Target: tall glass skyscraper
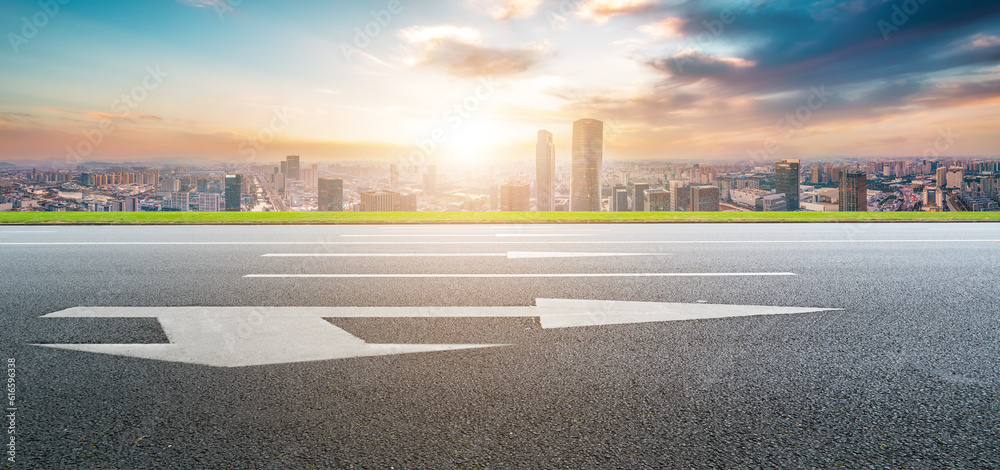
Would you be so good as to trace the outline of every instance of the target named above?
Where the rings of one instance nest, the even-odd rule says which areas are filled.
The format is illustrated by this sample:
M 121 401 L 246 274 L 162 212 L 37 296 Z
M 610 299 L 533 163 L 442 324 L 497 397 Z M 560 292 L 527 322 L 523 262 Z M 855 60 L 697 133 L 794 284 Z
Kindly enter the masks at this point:
M 776 164 L 776 193 L 784 193 L 786 198 L 788 211 L 795 211 L 799 210 L 799 184 L 800 162 L 798 159 L 785 159 Z
M 343 211 L 343 180 L 330 178 L 318 178 L 318 211 Z
M 555 164 L 555 155 L 553 139 L 553 134 L 546 130 L 539 130 L 537 134 L 536 157 L 536 206 L 538 211 L 554 211 L 554 186 Z
M 867 211 L 867 186 L 866 175 L 864 172 L 853 170 L 845 170 L 840 174 L 839 191 L 839 210 L 842 212 Z
M 225 175 L 225 211 L 241 211 L 242 185 L 242 175 Z
M 571 175 L 571 195 L 570 210 L 575 211 L 601 211 L 601 175 L 603 155 L 603 122 L 593 119 L 581 119 L 573 123 Z

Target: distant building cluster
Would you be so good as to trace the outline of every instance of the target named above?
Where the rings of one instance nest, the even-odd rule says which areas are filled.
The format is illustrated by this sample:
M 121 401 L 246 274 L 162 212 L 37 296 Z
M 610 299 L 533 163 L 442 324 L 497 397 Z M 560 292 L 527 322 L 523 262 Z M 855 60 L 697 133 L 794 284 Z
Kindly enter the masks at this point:
M 305 162 L 298 156 L 288 156 L 277 162 L 247 165 L 133 167 L 108 164 L 86 164 L 73 169 L 21 167 L 0 163 L 0 210 L 39 211 L 444 211 L 1000 211 L 1000 160 L 967 159 L 933 160 L 922 158 L 882 160 L 834 159 L 807 162 L 789 158 L 771 162 L 729 161 L 689 163 L 666 160 L 634 161 L 605 160 L 604 123 L 593 118 L 574 121 L 568 159 L 558 160 L 554 134 L 544 129 L 536 133 L 535 156 L 480 166 L 435 164 L 431 162 Z

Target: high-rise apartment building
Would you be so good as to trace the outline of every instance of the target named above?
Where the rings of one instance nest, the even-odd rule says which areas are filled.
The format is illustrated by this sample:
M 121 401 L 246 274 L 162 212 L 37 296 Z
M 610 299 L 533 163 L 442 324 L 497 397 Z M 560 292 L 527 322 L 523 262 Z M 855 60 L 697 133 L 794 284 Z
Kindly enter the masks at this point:
M 219 195 L 214 193 L 202 193 L 199 195 L 198 208 L 199 212 L 216 212 L 221 210 L 221 199 Z
M 867 211 L 867 188 L 866 173 L 855 170 L 845 170 L 840 174 L 839 193 L 839 210 L 842 212 Z
M 400 176 L 398 166 L 395 164 L 390 164 L 389 173 L 390 171 L 390 189 L 397 189 L 399 185 L 399 180 Z
M 646 211 L 670 211 L 670 192 L 663 189 L 651 189 L 645 191 L 645 198 L 646 202 L 645 207 Z
M 301 179 L 300 168 L 300 157 L 296 155 L 294 156 L 286 156 L 286 177 L 289 179 Z
M 570 205 L 572 211 L 601 211 L 601 175 L 603 160 L 603 122 L 595 119 L 581 119 L 573 123 L 571 174 L 571 200 Z
M 646 190 L 648 190 L 650 186 L 648 183 L 637 183 L 633 185 L 633 202 L 632 206 L 634 211 L 645 211 L 646 199 L 645 194 Z
M 789 211 L 795 211 L 799 210 L 799 196 L 800 192 L 799 185 L 800 161 L 797 159 L 785 159 L 776 164 L 776 193 L 785 193 L 787 205 Z
M 225 187 L 224 191 L 225 199 L 225 211 L 241 211 L 242 191 L 242 175 L 225 175 Z
M 707 185 L 695 185 L 690 187 L 690 210 L 695 212 L 716 211 L 720 211 L 720 191 L 717 186 Z
M 682 180 L 673 180 L 669 182 L 670 205 L 668 210 L 673 211 L 685 211 L 689 210 L 690 202 L 690 182 Z
M 511 182 L 500 186 L 500 211 L 526 211 L 530 210 L 530 184 L 526 183 L 521 183 Z
M 964 180 L 964 176 L 965 170 L 961 167 L 954 166 L 949 168 L 946 174 L 947 187 L 953 189 L 957 189 L 961 190 Z
M 321 178 L 318 181 L 318 211 L 343 211 L 343 179 Z
M 135 212 L 139 211 L 139 202 L 138 198 L 134 197 L 126 197 L 123 202 L 123 211 L 130 212 Z
M 170 205 L 171 209 L 178 211 L 189 211 L 189 192 L 172 192 L 170 198 Z
M 538 211 L 554 211 L 554 206 L 555 152 L 552 133 L 546 130 L 539 130 L 537 134 L 536 153 L 536 206 Z
M 609 205 L 609 210 L 620 212 L 629 210 L 628 205 L 628 192 L 626 186 L 618 185 L 613 188 Z

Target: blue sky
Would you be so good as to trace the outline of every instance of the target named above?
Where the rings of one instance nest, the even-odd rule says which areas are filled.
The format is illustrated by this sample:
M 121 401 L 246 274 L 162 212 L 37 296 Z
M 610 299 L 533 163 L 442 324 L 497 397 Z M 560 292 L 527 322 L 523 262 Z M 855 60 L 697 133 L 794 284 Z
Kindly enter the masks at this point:
M 932 156 L 997 155 L 1000 81 L 1000 3 L 988 1 L 886 0 L 815 1 L 493 0 L 331 2 L 327 1 L 191 0 L 37 2 L 8 0 L 0 8 L 0 28 L 8 41 L 0 51 L 3 88 L 0 92 L 0 159 L 59 158 L 86 150 L 86 159 L 131 160 L 182 157 L 240 161 L 271 160 L 298 153 L 308 160 L 400 158 L 433 143 L 432 159 L 473 163 L 498 158 L 531 158 L 535 132 L 545 127 L 556 134 L 557 156 L 567 156 L 571 122 L 584 116 L 605 120 L 608 130 L 607 158 L 775 158 L 849 155 Z M 943 132 L 953 136 L 945 149 L 934 145 Z M 123 108 L 121 96 L 143 99 Z

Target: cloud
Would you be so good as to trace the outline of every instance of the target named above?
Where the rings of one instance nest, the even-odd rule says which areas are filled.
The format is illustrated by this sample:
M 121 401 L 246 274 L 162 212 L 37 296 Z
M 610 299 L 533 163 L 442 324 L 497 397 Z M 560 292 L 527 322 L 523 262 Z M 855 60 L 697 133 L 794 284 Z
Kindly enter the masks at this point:
M 657 6 L 656 0 L 589 0 L 580 4 L 577 13 L 583 17 L 599 23 L 604 23 L 614 16 L 640 13 L 654 10 Z
M 522 17 L 534 15 L 542 1 L 540 0 L 497 0 L 493 9 L 492 7 L 494 19 L 502 21 L 517 17 Z
M 980 34 L 973 38 L 972 46 L 977 47 L 989 47 L 1000 46 L 1000 37 L 992 35 Z
M 725 77 L 730 79 L 742 69 L 755 67 L 755 62 L 736 57 L 715 57 L 692 51 L 686 51 L 666 59 L 655 59 L 647 62 L 653 69 L 670 74 L 672 78 L 679 79 L 696 80 L 708 77 Z
M 547 45 L 541 44 L 531 45 L 517 49 L 504 49 L 487 47 L 480 44 L 481 36 L 480 32 L 473 28 L 447 25 L 424 27 L 413 27 L 402 30 L 400 36 L 419 49 L 417 55 L 406 60 L 410 65 L 426 65 L 445 69 L 452 75 L 465 78 L 473 77 L 514 75 L 525 72 L 538 63 L 547 51 Z
M 686 19 L 678 17 L 669 17 L 661 21 L 640 26 L 638 30 L 648 35 L 655 37 L 681 37 L 684 35 L 683 30 L 687 22 Z

